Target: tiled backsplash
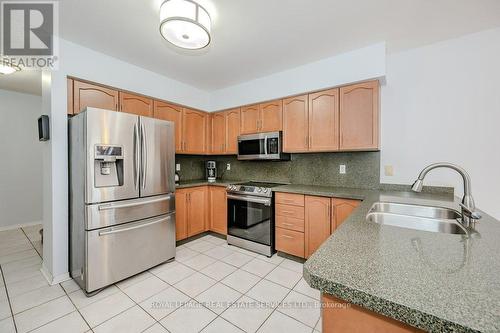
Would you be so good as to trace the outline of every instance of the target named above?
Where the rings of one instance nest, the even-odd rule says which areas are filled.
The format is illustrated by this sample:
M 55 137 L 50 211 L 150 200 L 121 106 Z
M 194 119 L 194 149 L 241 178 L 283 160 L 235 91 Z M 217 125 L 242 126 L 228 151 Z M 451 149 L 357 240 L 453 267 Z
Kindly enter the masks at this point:
M 343 152 L 337 153 L 292 154 L 292 161 L 271 162 L 267 161 L 238 161 L 235 156 L 196 156 L 176 155 L 176 163 L 181 163 L 180 180 L 192 180 L 205 178 L 205 161 L 210 160 L 217 161 L 218 176 L 226 180 L 247 180 L 281 182 L 288 183 L 332 186 L 366 188 L 378 188 L 380 176 L 380 152 Z M 346 165 L 346 174 L 339 174 L 339 167 L 342 164 Z M 226 163 L 231 163 L 231 170 L 226 170 Z

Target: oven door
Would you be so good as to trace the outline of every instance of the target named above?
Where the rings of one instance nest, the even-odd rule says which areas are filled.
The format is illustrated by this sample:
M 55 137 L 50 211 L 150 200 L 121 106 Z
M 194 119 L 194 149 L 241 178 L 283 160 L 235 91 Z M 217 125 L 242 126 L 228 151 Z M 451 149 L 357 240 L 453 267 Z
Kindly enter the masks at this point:
M 272 160 L 276 160 L 280 159 L 280 153 L 281 145 L 279 132 L 273 132 L 269 133 L 264 133 L 240 136 L 238 139 L 238 160 L 261 160 L 265 159 Z
M 272 199 L 259 197 L 231 194 L 227 193 L 228 225 L 228 234 L 232 236 L 259 243 L 264 245 L 271 246 L 272 242 L 273 216 Z

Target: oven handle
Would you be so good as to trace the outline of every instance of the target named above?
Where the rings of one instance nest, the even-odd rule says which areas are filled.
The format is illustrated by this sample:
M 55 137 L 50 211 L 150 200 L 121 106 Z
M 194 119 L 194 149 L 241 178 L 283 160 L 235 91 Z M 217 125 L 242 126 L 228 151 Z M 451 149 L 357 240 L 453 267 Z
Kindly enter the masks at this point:
M 227 194 L 227 198 L 230 199 L 243 201 L 257 203 L 263 204 L 267 206 L 271 206 L 271 199 L 269 198 L 259 198 L 247 196 L 235 195 L 231 194 Z

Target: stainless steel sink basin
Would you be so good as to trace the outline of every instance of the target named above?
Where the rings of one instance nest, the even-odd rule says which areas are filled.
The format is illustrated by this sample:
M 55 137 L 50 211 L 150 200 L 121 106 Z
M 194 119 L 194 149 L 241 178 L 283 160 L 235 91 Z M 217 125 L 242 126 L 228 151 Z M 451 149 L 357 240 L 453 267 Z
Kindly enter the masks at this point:
M 371 208 L 366 217 L 367 221 L 381 224 L 426 231 L 454 234 L 466 234 L 466 229 L 455 220 L 461 217 L 459 212 L 451 209 L 439 207 L 414 205 L 386 202 L 377 202 Z

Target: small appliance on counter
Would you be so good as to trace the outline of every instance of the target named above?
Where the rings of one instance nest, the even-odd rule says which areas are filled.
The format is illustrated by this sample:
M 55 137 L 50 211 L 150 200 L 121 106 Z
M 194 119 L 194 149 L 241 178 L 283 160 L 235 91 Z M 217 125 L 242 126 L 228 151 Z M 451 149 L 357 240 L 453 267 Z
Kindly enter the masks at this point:
M 210 182 L 215 182 L 217 177 L 217 174 L 216 161 L 206 161 L 206 173 L 207 181 Z
M 176 171 L 175 176 L 174 181 L 175 179 L 175 184 L 176 186 L 180 185 L 180 176 Z

